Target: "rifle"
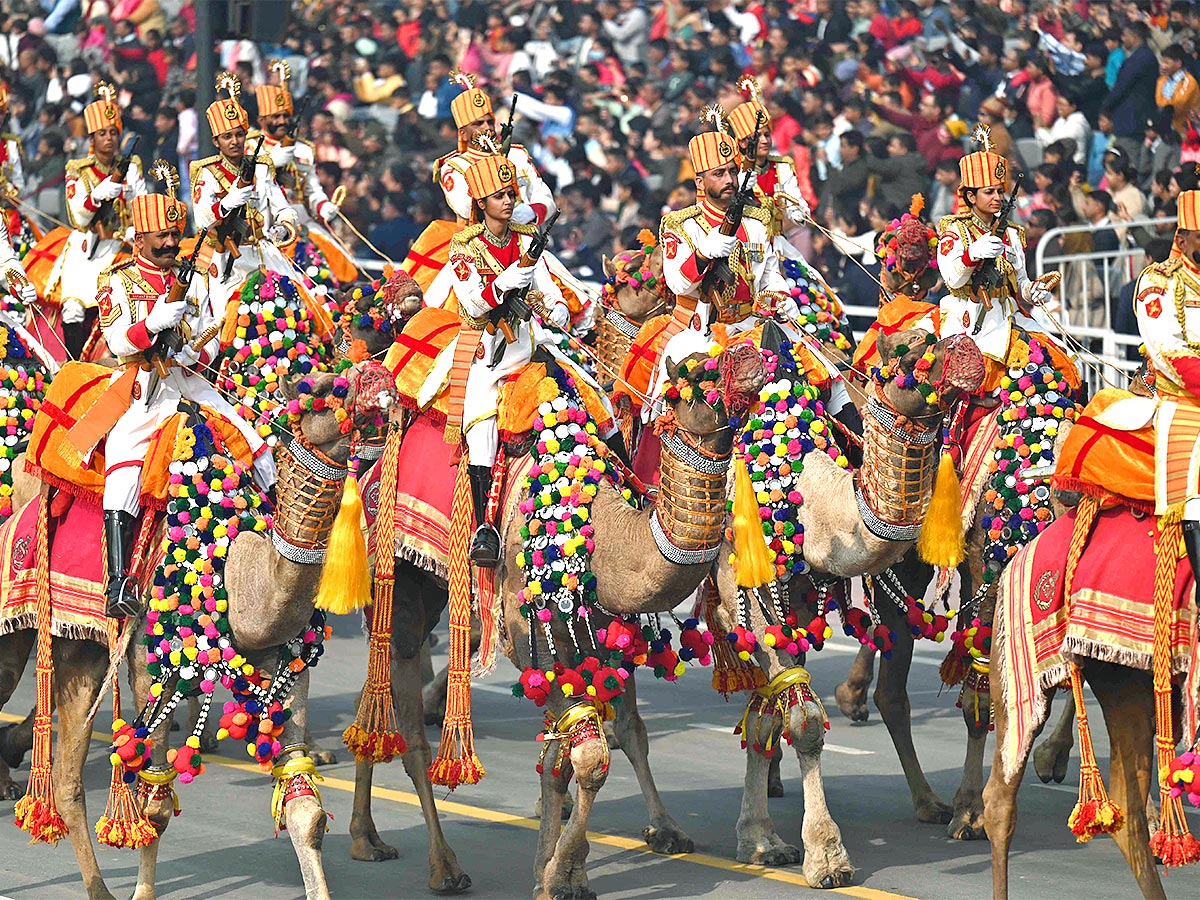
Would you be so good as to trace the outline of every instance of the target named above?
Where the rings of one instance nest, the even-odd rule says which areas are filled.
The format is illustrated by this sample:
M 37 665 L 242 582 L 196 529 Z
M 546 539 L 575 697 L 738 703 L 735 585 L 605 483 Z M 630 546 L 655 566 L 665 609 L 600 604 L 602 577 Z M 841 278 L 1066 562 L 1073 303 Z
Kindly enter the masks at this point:
M 297 140 L 298 133 L 303 116 L 309 105 L 313 92 L 309 91 L 302 100 L 299 107 L 295 110 L 286 131 L 285 135 L 280 141 L 281 146 L 291 146 L 295 144 Z
M 170 368 L 169 357 L 183 348 L 184 340 L 182 331 L 177 327 L 164 330 L 157 335 L 150 348 L 145 351 L 142 358 L 153 366 L 147 393 L 147 404 L 152 400 L 161 379 L 166 376 Z M 196 246 L 191 255 L 183 260 L 177 272 L 175 281 L 163 302 L 170 303 L 182 302 L 190 289 L 196 270 L 198 258 L 203 242 L 197 239 Z
M 727 236 L 736 235 L 747 206 L 756 207 L 761 205 L 755 196 L 752 186 L 756 177 L 755 168 L 752 164 L 745 174 L 743 182 L 735 191 L 719 229 L 721 234 Z M 735 278 L 727 257 L 712 260 L 702 278 L 700 287 L 701 295 L 706 297 L 719 290 L 733 285 Z M 763 114 L 760 110 L 756 116 L 755 130 L 750 140 L 751 153 L 756 153 L 759 136 L 764 120 Z
M 973 299 L 981 304 L 986 312 L 992 308 L 991 298 L 998 292 L 1004 281 L 998 265 L 998 258 L 991 258 L 983 261 L 972 275 L 969 284 L 969 292 Z M 990 231 L 992 235 L 1002 239 L 1011 225 L 1010 219 L 1025 175 L 1022 171 L 1015 174 L 1013 190 L 1003 204 Z M 984 316 L 980 315 L 971 334 L 978 334 L 982 326 Z
M 228 252 L 221 280 L 227 280 L 232 271 L 233 261 L 240 256 L 239 245 L 247 240 L 249 226 L 247 212 L 244 207 L 235 214 L 227 216 L 210 230 L 218 252 L 222 250 Z M 254 184 L 257 158 L 265 138 L 265 133 L 260 136 L 253 153 L 245 154 L 239 166 L 238 176 L 233 186 L 238 187 L 246 187 Z
M 505 338 L 504 342 L 497 342 L 488 368 L 494 368 L 498 365 L 508 345 L 514 343 L 517 339 L 515 329 L 519 322 L 528 322 L 531 316 L 531 311 L 527 299 L 532 286 L 527 286 L 518 290 L 510 291 L 499 305 L 488 313 L 488 331 L 494 334 L 498 329 Z M 543 227 L 533 238 L 528 248 L 522 255 L 517 265 L 523 269 L 534 265 L 546 249 L 549 235 L 559 215 L 557 209 Z
M 518 98 L 517 93 L 514 93 L 507 122 L 501 126 L 500 134 L 501 142 L 501 151 L 502 155 L 507 156 L 511 148 L 513 136 L 514 120 Z
M 94 259 L 100 241 L 111 238 L 120 227 L 120 221 L 116 218 L 115 199 L 108 199 L 100 202 L 92 221 L 92 226 L 96 233 L 96 239 L 92 244 L 88 256 L 89 260 Z M 141 134 L 135 132 L 127 153 L 115 157 L 113 170 L 114 174 L 123 180 L 127 172 L 128 166 L 136 150 L 141 138 Z

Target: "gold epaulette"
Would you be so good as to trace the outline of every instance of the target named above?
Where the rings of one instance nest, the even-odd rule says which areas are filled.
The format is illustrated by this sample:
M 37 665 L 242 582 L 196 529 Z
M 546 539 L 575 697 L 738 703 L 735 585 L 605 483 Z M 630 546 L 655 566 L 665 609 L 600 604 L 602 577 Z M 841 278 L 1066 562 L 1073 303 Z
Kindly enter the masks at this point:
M 217 163 L 221 158 L 219 154 L 191 161 L 189 164 L 189 179 L 191 184 L 195 184 L 200 173 L 207 166 Z
M 790 157 L 782 155 L 770 154 L 768 156 L 768 161 L 774 163 L 785 163 L 794 167 L 793 161 Z
M 764 203 L 759 206 L 751 206 L 747 205 L 744 209 L 744 216 L 761 222 L 769 231 L 773 224 L 774 217 L 772 212 L 773 200 L 769 203 Z
M 128 257 L 118 262 L 111 264 L 103 269 L 98 277 L 98 285 L 103 286 L 111 280 L 111 276 L 120 270 L 127 267 L 134 265 L 135 261 L 134 257 Z
M 130 158 L 129 163 L 133 165 L 140 176 L 144 176 L 144 171 L 142 162 L 140 156 L 135 155 Z M 123 178 L 125 173 L 117 173 L 119 177 Z
M 534 236 L 538 234 L 539 230 L 537 226 L 533 224 L 525 224 L 510 222 L 509 226 L 511 230 L 521 235 L 530 236 Z
M 68 160 L 65 166 L 66 177 L 79 177 L 82 172 L 96 163 L 96 159 L 93 154 L 83 158 Z
M 484 229 L 483 223 L 475 223 L 466 227 L 461 231 L 455 234 L 451 240 L 451 245 L 458 244 L 464 247 L 472 240 L 480 236 Z
M 1021 225 L 1010 221 L 1009 227 L 1017 231 L 1022 248 L 1026 247 L 1026 241 L 1027 241 L 1025 228 Z
M 939 235 L 943 234 L 952 226 L 969 221 L 972 217 L 972 213 L 967 212 L 944 216 L 939 219 L 937 230 Z
M 258 127 L 248 132 L 245 139 L 247 145 L 250 145 L 252 142 L 257 140 L 263 133 Z
M 679 230 L 683 223 L 688 220 L 698 217 L 702 213 L 702 209 L 699 203 L 685 208 L 667 213 L 662 217 L 660 228 L 660 233 L 668 229 L 673 230 Z
M 273 181 L 276 177 L 276 169 L 269 155 L 259 155 L 255 161 L 256 165 L 262 165 L 266 166 L 270 177 Z
M 1153 263 L 1143 271 L 1143 275 L 1152 273 L 1166 277 L 1173 276 L 1184 264 L 1184 259 L 1180 256 L 1173 256 L 1161 262 Z

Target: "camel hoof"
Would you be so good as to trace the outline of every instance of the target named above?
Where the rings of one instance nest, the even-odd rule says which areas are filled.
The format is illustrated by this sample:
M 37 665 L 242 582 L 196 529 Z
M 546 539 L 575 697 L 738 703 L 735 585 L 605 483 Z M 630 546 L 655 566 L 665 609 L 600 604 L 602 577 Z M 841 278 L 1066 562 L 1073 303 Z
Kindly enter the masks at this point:
M 7 800 L 18 800 L 25 794 L 25 788 L 10 780 L 0 784 L 0 799 Z
M 951 825 L 947 832 L 950 839 L 964 841 L 986 840 L 986 832 L 982 825 L 973 825 L 969 823 L 959 822 Z
M 597 900 L 597 894 L 588 887 L 575 887 L 568 885 L 553 889 L 549 893 L 552 900 Z
M 839 709 L 846 718 L 853 722 L 860 723 L 868 721 L 869 717 L 869 708 L 866 701 L 866 688 L 860 689 L 852 688 L 848 683 L 844 682 L 835 687 L 835 698 Z
M 463 873 L 458 875 L 447 875 L 442 881 L 440 886 L 429 886 L 432 892 L 439 895 L 451 895 L 463 893 L 469 891 L 473 885 L 471 879 L 467 874 Z
M 953 817 L 953 807 L 936 798 L 915 805 L 916 816 L 919 822 L 927 824 L 939 824 L 946 825 L 950 823 Z
M 846 887 L 852 885 L 852 880 L 853 872 L 849 870 L 842 870 L 830 874 L 821 879 L 819 884 L 815 886 L 821 889 L 830 889 Z
M 393 860 L 400 856 L 397 848 L 384 844 L 374 845 L 366 841 L 352 843 L 351 858 L 358 861 L 373 862 L 379 862 Z
M 1070 757 L 1070 748 L 1057 747 L 1048 741 L 1036 747 L 1033 753 L 1033 763 L 1037 774 L 1042 783 L 1056 782 L 1061 784 L 1065 779 Z
M 693 840 L 674 823 L 666 823 L 661 825 L 648 825 L 643 832 L 643 837 L 651 851 L 661 854 L 671 855 L 692 853 L 695 849 Z
M 333 765 L 337 764 L 337 757 L 334 751 L 318 749 L 314 749 L 308 753 L 315 766 L 319 767 Z
M 0 729 L 0 759 L 10 768 L 16 768 L 20 766 L 26 754 L 26 748 L 13 745 L 10 739 L 10 735 L 16 724 L 9 724 Z
M 748 861 L 750 864 L 773 867 L 780 867 L 796 865 L 802 861 L 802 851 L 793 845 L 785 844 L 776 845 L 755 852 Z

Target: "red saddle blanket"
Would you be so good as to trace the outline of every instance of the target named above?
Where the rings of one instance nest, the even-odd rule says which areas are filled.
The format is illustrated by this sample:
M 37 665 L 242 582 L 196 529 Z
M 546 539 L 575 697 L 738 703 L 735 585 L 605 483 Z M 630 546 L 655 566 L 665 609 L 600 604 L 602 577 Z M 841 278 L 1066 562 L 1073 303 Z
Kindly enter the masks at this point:
M 1064 598 L 1064 567 L 1076 519 L 1076 510 L 1071 510 L 1015 555 L 1002 575 L 991 661 L 991 683 L 995 702 L 1007 705 L 1010 724 L 1002 749 L 1007 775 L 1029 748 L 1037 728 L 1047 714 L 1045 692 L 1068 678 L 1070 661 L 1077 658 L 1097 659 L 1144 670 L 1151 669 L 1154 617 L 1155 542 L 1158 536 L 1157 519 L 1117 507 L 1100 512 L 1073 579 L 1070 598 Z M 1175 581 L 1171 641 L 1173 672 L 1188 675 L 1185 693 L 1189 734 L 1195 733 L 1198 668 L 1194 663 L 1197 650 L 1197 612 L 1194 580 L 1186 557 L 1179 561 Z
M 73 502 L 62 516 L 50 519 L 50 584 L 52 600 L 51 633 L 56 636 L 107 642 L 105 607 L 105 564 L 102 554 L 102 511 L 98 504 Z M 0 527 L 0 634 L 36 627 L 38 548 L 36 536 L 39 503 L 32 501 Z

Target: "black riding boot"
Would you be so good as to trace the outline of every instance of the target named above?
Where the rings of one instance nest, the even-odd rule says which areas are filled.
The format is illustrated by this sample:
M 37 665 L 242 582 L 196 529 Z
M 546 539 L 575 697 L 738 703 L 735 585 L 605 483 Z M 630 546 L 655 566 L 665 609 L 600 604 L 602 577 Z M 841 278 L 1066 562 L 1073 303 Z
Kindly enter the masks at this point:
M 603 439 L 606 445 L 628 469 L 632 471 L 632 463 L 629 452 L 625 445 L 623 436 L 621 432 L 618 430 Z
M 1185 519 L 1182 524 L 1183 541 L 1196 583 L 1200 585 L 1200 521 Z
M 853 403 L 848 402 L 834 414 L 834 418 L 851 433 L 857 436 L 861 439 L 864 433 L 864 424 L 857 408 Z M 863 464 L 861 444 L 857 444 L 847 437 L 838 442 L 844 447 L 848 459 L 853 467 L 857 469 Z
M 142 610 L 136 582 L 128 573 L 130 546 L 136 520 L 134 516 L 122 510 L 104 510 L 104 519 L 109 577 L 106 592 L 106 615 L 112 618 L 136 617 Z
M 493 524 L 487 521 L 486 516 L 488 496 L 491 487 L 492 475 L 490 466 L 468 465 L 475 516 L 478 525 L 471 542 L 469 553 L 469 559 L 481 568 L 494 568 L 498 566 L 500 558 L 500 536 Z

